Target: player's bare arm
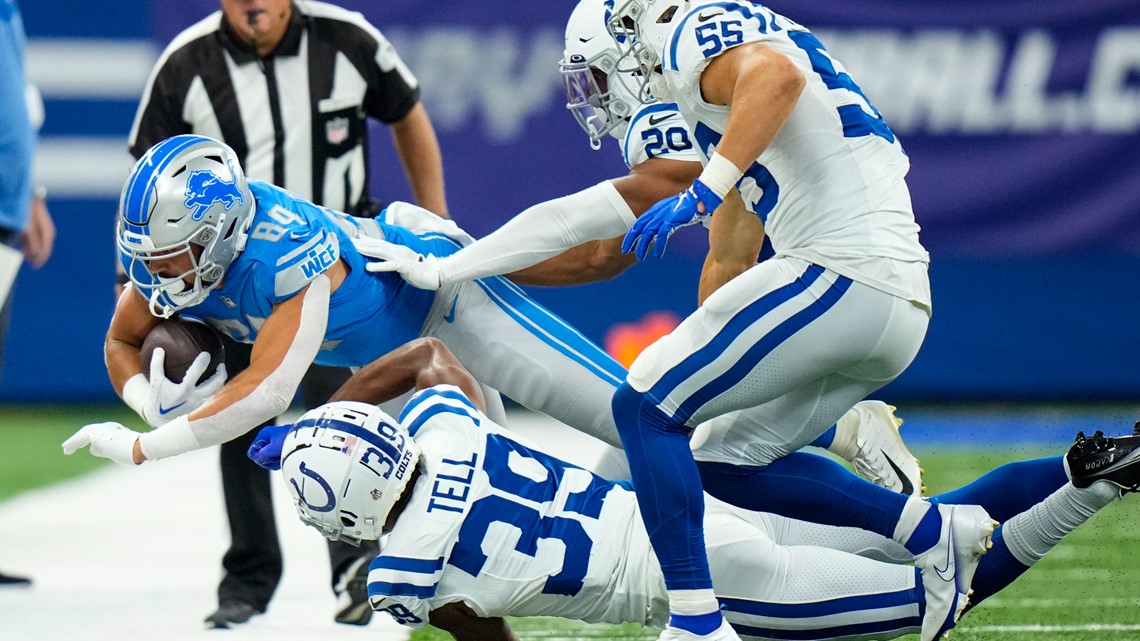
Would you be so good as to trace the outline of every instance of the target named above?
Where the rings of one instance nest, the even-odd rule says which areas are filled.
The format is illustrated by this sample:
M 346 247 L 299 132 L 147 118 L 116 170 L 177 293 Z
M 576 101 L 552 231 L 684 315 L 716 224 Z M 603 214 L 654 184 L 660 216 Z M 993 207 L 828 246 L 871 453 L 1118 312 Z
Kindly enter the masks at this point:
M 756 265 L 764 238 L 764 229 L 759 217 L 747 210 L 737 190 L 733 189 L 727 194 L 723 203 L 711 221 L 709 238 L 710 248 L 703 266 L 698 289 L 698 305 L 703 304 L 709 296 L 727 282 Z
M 142 372 L 139 356 L 141 345 L 147 335 L 160 321 L 148 311 L 146 300 L 131 287 L 127 286 L 119 295 L 115 310 L 105 340 L 104 348 L 106 365 L 111 382 L 117 394 L 122 395 L 125 384 L 132 377 Z
M 416 204 L 444 218 L 449 217 L 445 194 L 441 154 L 435 132 L 427 113 L 422 104 L 417 104 L 403 119 L 391 125 L 394 145 L 403 165 L 406 176 L 413 192 Z
M 432 625 L 449 633 L 458 641 L 517 641 L 518 637 L 513 632 L 506 623 L 504 619 L 499 617 L 489 618 L 479 617 L 465 602 L 454 602 L 431 611 L 429 618 Z
M 522 284 L 544 286 L 561 286 L 582 284 L 607 280 L 616 276 L 635 263 L 634 257 L 621 252 L 621 235 L 614 238 L 586 242 L 542 262 L 509 274 L 511 279 Z M 665 158 L 650 158 L 632 168 L 628 175 L 610 181 L 635 216 L 639 216 L 658 201 L 685 189 L 701 172 L 700 162 L 682 161 Z
M 706 103 L 730 106 L 729 120 L 722 140 L 716 152 L 730 161 L 742 172 L 769 146 L 791 114 L 805 85 L 805 78 L 790 59 L 763 44 L 754 42 L 727 50 L 712 60 L 702 74 L 700 83 L 702 95 Z
M 475 378 L 466 370 L 450 350 L 438 339 L 431 336 L 414 340 L 379 358 L 359 370 L 332 395 L 330 402 L 348 400 L 379 404 L 396 397 L 412 388 L 423 389 L 441 384 L 456 385 L 482 411 L 486 411 L 485 402 L 481 389 Z

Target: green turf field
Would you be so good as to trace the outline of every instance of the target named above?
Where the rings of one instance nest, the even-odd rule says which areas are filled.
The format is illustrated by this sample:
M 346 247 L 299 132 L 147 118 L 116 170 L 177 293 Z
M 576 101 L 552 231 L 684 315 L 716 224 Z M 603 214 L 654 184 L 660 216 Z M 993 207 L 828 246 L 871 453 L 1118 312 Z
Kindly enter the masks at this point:
M 70 435 L 87 423 L 117 420 L 135 429 L 143 429 L 143 422 L 132 412 L 122 405 L 94 406 L 0 406 L 0 483 L 0 501 L 28 489 L 63 480 L 86 473 L 110 462 L 82 453 L 68 457 L 63 455 L 60 445 Z
M 1120 641 L 1140 639 L 1140 497 L 1133 495 L 1103 511 L 1008 589 L 974 609 L 951 637 L 956 641 Z M 69 458 L 62 455 L 59 444 L 84 423 L 113 419 L 124 421 L 135 429 L 142 429 L 141 422 L 128 411 L 115 406 L 75 407 L 0 407 L 0 501 L 31 488 L 77 476 L 107 463 L 82 452 Z M 1053 453 L 1032 448 L 1020 447 L 1010 449 L 992 448 L 986 451 L 955 451 L 938 454 L 917 451 L 927 472 L 926 479 L 931 492 L 943 491 L 964 483 L 1004 461 Z M 588 626 L 546 618 L 511 621 L 514 628 L 523 639 L 652 639 L 656 635 L 637 626 Z M 414 635 L 414 641 L 450 638 L 430 628 Z

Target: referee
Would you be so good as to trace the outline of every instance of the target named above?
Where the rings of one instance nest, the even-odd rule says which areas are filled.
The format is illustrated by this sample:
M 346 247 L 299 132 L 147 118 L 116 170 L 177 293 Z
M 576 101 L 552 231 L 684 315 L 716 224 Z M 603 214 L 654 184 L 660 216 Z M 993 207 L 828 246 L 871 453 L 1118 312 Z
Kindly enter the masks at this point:
M 369 175 L 367 121 L 369 117 L 388 125 L 417 204 L 442 216 L 447 216 L 440 151 L 432 125 L 419 99 L 419 83 L 384 36 L 361 15 L 326 3 L 283 0 L 221 0 L 221 9 L 181 33 L 167 46 L 151 75 L 130 133 L 130 150 L 137 159 L 156 143 L 174 135 L 191 133 L 220 138 L 236 151 L 248 176 L 272 182 L 318 204 L 360 216 L 376 215 L 381 207 L 368 196 Z M 280 578 L 283 564 L 271 506 L 268 474 L 245 456 L 256 430 L 221 446 L 221 471 L 232 544 L 222 560 L 225 573 L 218 589 L 218 609 L 205 620 L 212 627 L 226 628 L 265 611 Z M 377 549 L 330 542 L 331 575 L 338 600 L 336 621 L 364 625 L 372 614 L 364 592 L 368 563 Z M 306 408 L 321 405 L 348 375 L 341 370 L 322 369 L 312 366 L 302 386 Z M 226 341 L 227 369 L 232 377 L 249 365 L 250 346 Z

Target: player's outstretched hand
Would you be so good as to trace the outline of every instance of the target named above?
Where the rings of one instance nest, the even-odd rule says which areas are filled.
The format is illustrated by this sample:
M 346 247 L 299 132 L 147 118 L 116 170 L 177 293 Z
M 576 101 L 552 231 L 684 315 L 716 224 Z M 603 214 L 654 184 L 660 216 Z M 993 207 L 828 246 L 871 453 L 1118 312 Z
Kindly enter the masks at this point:
M 637 219 L 622 241 L 622 252 L 628 253 L 636 248 L 637 261 L 644 261 L 652 244 L 654 256 L 659 258 L 664 255 L 669 238 L 677 229 L 700 222 L 711 215 L 719 207 L 723 200 L 698 179 L 686 191 L 658 202 Z
M 247 452 L 247 456 L 260 466 L 270 470 L 279 470 L 281 466 L 281 457 L 284 440 L 293 426 L 289 424 L 268 426 L 264 427 L 259 431 Z
M 210 353 L 204 352 L 199 354 L 188 368 L 181 383 L 176 383 L 167 378 L 165 372 L 165 350 L 160 347 L 154 350 L 151 360 L 148 380 L 150 384 L 148 397 L 142 408 L 140 414 L 147 423 L 154 427 L 159 427 L 181 416 L 188 414 L 202 405 L 215 393 L 224 386 L 227 376 L 224 365 L 219 365 L 217 372 L 204 382 L 195 384 L 210 364 Z
M 424 256 L 405 246 L 374 238 L 362 237 L 353 239 L 354 246 L 363 256 L 378 259 L 378 262 L 369 262 L 365 268 L 371 272 L 396 272 L 406 281 L 417 288 L 432 291 L 438 290 L 442 283 L 437 257 L 431 256 Z
M 65 455 L 69 455 L 86 446 L 90 446 L 91 453 L 96 456 L 109 459 L 123 465 L 135 465 L 133 454 L 134 446 L 138 437 L 137 433 L 116 422 L 105 422 L 85 426 L 63 442 L 62 447 Z

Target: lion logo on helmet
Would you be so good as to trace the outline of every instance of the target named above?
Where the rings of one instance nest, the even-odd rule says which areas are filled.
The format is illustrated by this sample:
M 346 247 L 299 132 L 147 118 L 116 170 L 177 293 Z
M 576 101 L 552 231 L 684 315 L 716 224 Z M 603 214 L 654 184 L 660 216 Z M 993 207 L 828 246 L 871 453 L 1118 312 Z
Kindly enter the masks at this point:
M 216 203 L 221 202 L 227 212 L 237 203 L 244 204 L 244 197 L 236 183 L 236 179 L 227 182 L 210 170 L 194 170 L 188 177 L 184 205 L 193 211 L 191 215 L 193 220 L 197 221 L 202 219 L 207 211 Z

